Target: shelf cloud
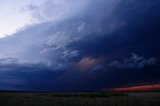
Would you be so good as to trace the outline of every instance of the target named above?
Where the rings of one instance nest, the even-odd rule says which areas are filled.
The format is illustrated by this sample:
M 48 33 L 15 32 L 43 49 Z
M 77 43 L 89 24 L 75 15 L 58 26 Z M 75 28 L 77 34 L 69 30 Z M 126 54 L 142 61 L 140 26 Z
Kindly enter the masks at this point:
M 43 0 L 43 2 L 34 1 L 34 2 L 29 1 L 20 6 L 21 7 L 19 13 L 27 13 L 31 19 L 30 24 L 24 26 L 15 33 L 0 39 L 0 89 L 10 89 L 50 91 L 54 90 L 57 91 L 98 91 L 104 88 L 118 88 L 121 86 L 128 86 L 131 84 L 147 83 L 146 84 L 156 83 L 160 81 L 159 62 L 160 55 L 159 42 L 160 37 L 159 26 L 160 22 L 159 20 L 160 16 L 159 12 L 160 8 L 159 6 L 160 2 L 151 0 L 145 1 L 131 0 L 129 1 L 121 0 L 49 0 Z

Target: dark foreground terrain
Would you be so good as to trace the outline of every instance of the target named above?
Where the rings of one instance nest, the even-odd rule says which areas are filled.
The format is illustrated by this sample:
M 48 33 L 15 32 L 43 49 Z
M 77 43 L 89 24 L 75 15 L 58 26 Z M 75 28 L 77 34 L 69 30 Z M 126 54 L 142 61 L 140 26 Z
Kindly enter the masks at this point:
M 117 93 L 113 92 L 109 93 L 36 93 L 18 92 L 0 92 L 0 106 L 160 106 L 160 92 L 133 92 Z

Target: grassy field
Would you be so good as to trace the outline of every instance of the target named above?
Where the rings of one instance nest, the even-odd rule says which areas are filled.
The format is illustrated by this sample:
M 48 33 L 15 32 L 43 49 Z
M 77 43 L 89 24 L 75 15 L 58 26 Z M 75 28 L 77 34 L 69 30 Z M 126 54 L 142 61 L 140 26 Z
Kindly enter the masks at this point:
M 40 93 L 14 92 L 0 92 L 0 106 L 160 106 L 160 92 L 132 92 L 118 93 L 114 92 L 106 93 Z

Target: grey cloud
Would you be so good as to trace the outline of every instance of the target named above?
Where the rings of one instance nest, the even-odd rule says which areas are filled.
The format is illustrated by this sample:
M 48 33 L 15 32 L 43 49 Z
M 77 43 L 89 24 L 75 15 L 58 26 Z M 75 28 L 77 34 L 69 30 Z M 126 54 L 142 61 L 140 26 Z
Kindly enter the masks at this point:
M 82 41 L 86 41 L 82 48 L 88 47 L 88 50 L 93 49 L 91 50 L 102 48 L 97 46 L 102 46 L 104 45 L 96 45 L 96 40 L 95 35 L 96 37 L 107 36 L 111 35 L 107 33 L 111 33 L 124 26 L 128 24 L 124 19 L 118 18 L 111 18 L 117 16 L 114 10 L 119 4 L 123 0 L 80 0 L 82 1 L 73 0 L 67 1 L 63 0 L 59 1 L 55 0 L 49 0 L 45 3 L 38 7 L 34 8 L 32 16 L 36 15 L 35 18 L 40 16 L 44 22 L 44 23 L 39 24 L 27 27 L 26 29 L 19 32 L 10 37 L 6 38 L 0 40 L 0 47 L 1 53 L 9 58 L 15 57 L 24 62 L 32 63 L 45 63 L 49 66 L 56 67 L 66 67 L 70 62 L 75 61 L 80 61 L 84 55 L 94 55 L 97 51 L 92 52 L 87 54 L 86 50 L 80 50 L 79 45 Z M 64 19 L 60 21 L 55 21 L 54 19 L 59 17 Z M 67 12 L 70 17 L 65 16 Z M 101 52 L 105 52 L 104 50 L 100 50 Z M 92 43 L 95 44 L 92 48 Z M 102 43 L 99 40 L 98 43 Z M 73 46 L 67 46 L 71 44 Z M 31 8 L 33 7 L 35 6 L 31 6 Z M 104 38 L 102 37 L 100 40 Z M 107 40 L 102 42 L 106 42 Z M 61 64 L 61 66 L 58 65 Z
M 31 4 L 30 5 L 26 5 L 26 10 L 33 11 L 39 8 L 38 7 L 38 6 Z
M 27 8 L 27 10 L 32 11 L 38 8 L 36 5 L 34 5 L 31 4 L 26 6 Z
M 39 24 L 27 27 L 12 36 L 0 39 L 0 53 L 2 56 L 1 62 L 6 64 L 0 64 L 0 78 L 3 79 L 0 83 L 4 83 L 0 87 L 4 86 L 13 80 L 13 83 L 17 84 L 26 79 L 32 85 L 28 85 L 25 81 L 26 86 L 35 87 L 36 90 L 38 87 L 44 90 L 44 88 L 52 89 L 59 88 L 67 89 L 67 86 L 74 90 L 73 86 L 77 87 L 77 89 L 88 88 L 93 88 L 97 87 L 100 88 L 99 84 L 105 86 L 120 83 L 128 82 L 128 75 L 130 75 L 130 81 L 137 79 L 155 79 L 152 77 L 156 75 L 155 80 L 159 79 L 159 71 L 151 72 L 149 70 L 159 70 L 159 66 L 148 68 L 139 72 L 136 70 L 152 65 L 156 65 L 157 59 L 153 57 L 149 58 L 145 58 L 132 53 L 132 56 L 121 61 L 117 59 L 135 50 L 138 54 L 142 54 L 148 56 L 153 56 L 157 57 L 156 52 L 159 57 L 159 50 L 157 46 L 159 35 L 158 25 L 155 19 L 159 20 L 160 19 L 153 14 L 159 14 L 158 7 L 157 12 L 153 9 L 148 12 L 149 9 L 142 9 L 147 5 L 152 7 L 153 0 L 145 1 L 133 0 L 129 1 L 119 0 L 59 0 L 49 0 L 44 4 L 38 7 L 30 6 L 29 8 L 33 17 L 39 21 Z M 118 70 L 126 69 L 130 71 L 116 71 L 110 67 L 118 68 Z M 153 20 L 157 24 L 153 25 L 153 24 L 143 24 Z M 133 78 L 132 73 L 138 73 L 139 77 Z M 61 73 L 60 77 L 67 76 L 62 79 L 58 78 L 59 74 L 56 73 Z M 108 62 L 113 60 L 117 60 L 110 63 L 108 68 Z M 16 63 L 17 59 L 21 63 Z M 102 57 L 105 60 L 98 59 Z M 149 17 L 151 13 L 153 17 Z M 152 28 L 152 31 L 147 29 Z M 153 29 L 157 27 L 157 30 Z M 138 36 L 138 39 L 134 36 Z M 72 83 L 69 86 L 68 83 Z M 157 34 L 153 31 L 158 32 Z
M 64 0 L 60 1 L 53 0 L 51 1 L 47 1 L 43 4 L 39 6 L 29 5 L 27 7 L 31 12 L 34 18 L 40 17 L 42 19 L 39 19 L 41 24 L 33 25 L 34 26 L 29 26 L 23 30 L 22 30 L 10 37 L 6 38 L 0 40 L 0 49 L 2 54 L 9 58 L 16 57 L 20 61 L 26 63 L 42 63 L 48 66 L 56 69 L 60 68 L 60 69 L 69 67 L 71 62 L 80 61 L 83 56 L 85 51 L 78 50 L 78 48 L 74 48 L 67 46 L 74 42 L 78 42 L 82 40 L 90 39 L 90 37 L 106 35 L 106 30 L 107 28 L 107 33 L 115 30 L 124 25 L 126 22 L 119 20 L 115 22 L 115 20 L 108 22 L 105 27 L 101 23 L 106 19 L 110 20 L 109 16 L 111 15 L 113 10 L 118 4 L 121 0 L 115 0 L 113 1 L 109 0 L 105 1 L 103 0 L 99 1 L 95 0 L 94 1 L 88 0 L 83 0 L 79 1 L 75 0 L 67 1 Z M 100 8 L 100 4 L 104 8 Z M 61 20 L 58 21 L 57 22 L 56 18 Z M 99 5 L 95 5 L 97 2 Z M 112 23 L 116 23 L 113 26 Z
M 12 58 L 0 58 L 0 64 L 14 64 L 18 63 L 18 59 Z
M 98 72 L 105 71 L 106 70 L 104 66 L 102 65 L 98 65 L 94 66 L 91 70 L 91 74 L 93 72 Z
M 135 68 L 140 69 L 145 67 L 146 66 L 155 65 L 157 63 L 157 59 L 154 57 L 148 58 L 150 59 L 145 59 L 144 57 L 140 56 L 136 55 L 138 54 L 132 53 L 131 57 L 129 58 L 124 59 L 122 62 L 114 61 L 109 64 L 110 67 L 119 68 L 125 68 L 123 69 L 127 68 L 125 69 L 131 68 Z
M 30 11 L 30 12 L 35 10 L 39 8 L 38 7 L 37 5 L 29 4 L 27 5 L 26 5 L 20 9 L 20 12 L 26 12 Z
M 83 32 L 84 29 L 86 25 L 86 23 L 82 22 L 81 22 L 77 28 L 77 33 Z
M 64 48 L 67 44 L 68 43 L 69 43 L 71 39 L 69 38 L 72 37 L 68 35 L 70 34 L 66 32 L 57 32 L 54 34 L 49 36 L 48 39 L 47 43 L 45 43 L 49 46 L 53 46 L 52 45 L 56 46 L 57 50 L 59 48 Z
M 70 17 L 74 15 L 75 15 L 75 13 L 79 12 L 83 9 L 84 9 L 86 4 L 87 4 L 88 1 L 86 0 L 76 1 L 78 0 L 73 0 L 67 1 L 63 0 L 59 1 L 55 0 L 46 0 L 46 2 L 38 7 L 33 12 L 32 10 L 32 14 L 33 18 L 35 18 L 41 22 L 44 22 L 54 20 L 62 20 Z
M 75 57 L 79 55 L 79 52 L 77 51 L 64 51 L 63 53 L 65 57 Z

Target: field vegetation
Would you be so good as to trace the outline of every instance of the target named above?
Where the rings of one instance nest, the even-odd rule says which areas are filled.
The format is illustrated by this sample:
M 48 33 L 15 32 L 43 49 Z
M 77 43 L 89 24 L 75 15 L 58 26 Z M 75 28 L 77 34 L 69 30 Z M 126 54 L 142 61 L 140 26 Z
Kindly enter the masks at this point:
M 0 92 L 0 106 L 160 106 L 160 92 L 117 92 L 99 93 L 40 93 L 22 92 Z

